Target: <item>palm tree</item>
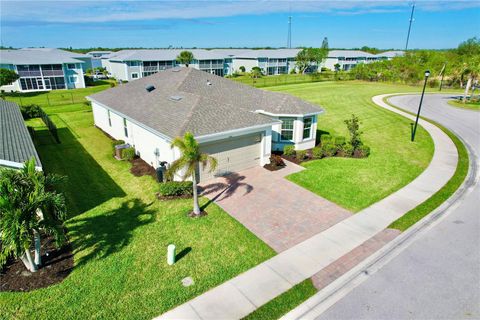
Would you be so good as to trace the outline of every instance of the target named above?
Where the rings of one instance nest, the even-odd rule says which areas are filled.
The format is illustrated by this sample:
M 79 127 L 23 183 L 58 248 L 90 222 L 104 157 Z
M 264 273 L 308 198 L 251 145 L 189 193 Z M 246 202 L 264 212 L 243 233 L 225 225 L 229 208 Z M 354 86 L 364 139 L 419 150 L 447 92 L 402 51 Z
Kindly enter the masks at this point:
M 63 195 L 56 192 L 52 188 L 63 178 L 53 175 L 46 175 L 35 170 L 35 161 L 32 159 L 26 162 L 22 170 L 0 169 L 0 266 L 4 264 L 10 256 L 21 259 L 29 271 L 35 272 L 41 264 L 41 232 L 53 236 L 58 247 L 65 242 L 66 238 L 63 227 L 63 222 L 66 216 L 66 207 Z M 35 258 L 33 261 L 30 250 L 34 243 L 35 253 Z
M 177 56 L 176 60 L 181 64 L 183 64 L 187 67 L 188 67 L 190 63 L 194 60 L 194 56 L 192 52 L 188 51 L 183 51 Z
M 210 173 L 215 170 L 217 166 L 217 160 L 213 157 L 205 153 L 201 153 L 199 146 L 192 133 L 186 132 L 183 138 L 178 137 L 174 139 L 170 146 L 173 148 L 178 148 L 181 153 L 181 157 L 173 162 L 168 169 L 168 174 L 171 178 L 176 173 L 183 169 L 185 170 L 182 176 L 182 180 L 184 180 L 191 177 L 193 184 L 193 214 L 198 217 L 201 213 L 198 200 L 197 182 L 196 179 L 197 168 L 201 164 L 204 170 L 208 164 Z

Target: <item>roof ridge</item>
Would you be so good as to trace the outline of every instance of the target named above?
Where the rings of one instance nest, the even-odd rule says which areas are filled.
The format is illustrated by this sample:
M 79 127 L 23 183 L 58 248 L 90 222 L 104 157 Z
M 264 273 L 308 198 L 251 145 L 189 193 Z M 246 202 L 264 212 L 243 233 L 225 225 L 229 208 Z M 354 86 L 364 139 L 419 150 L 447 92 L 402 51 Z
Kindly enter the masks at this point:
M 201 98 L 199 95 L 197 95 L 193 94 L 193 95 L 195 98 L 196 99 L 194 104 L 193 104 L 182 125 L 183 126 L 180 126 L 178 133 L 180 134 L 186 129 L 188 124 L 192 118 L 195 110 L 196 110 L 197 107 Z

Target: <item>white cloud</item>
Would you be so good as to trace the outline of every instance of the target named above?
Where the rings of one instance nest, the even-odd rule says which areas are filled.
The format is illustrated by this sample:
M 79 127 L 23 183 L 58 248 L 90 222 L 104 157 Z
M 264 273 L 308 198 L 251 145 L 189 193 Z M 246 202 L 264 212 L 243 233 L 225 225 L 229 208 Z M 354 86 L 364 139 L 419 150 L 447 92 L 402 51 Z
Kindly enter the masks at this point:
M 312 13 L 326 12 L 332 14 L 347 15 L 374 13 L 378 14 L 402 11 L 409 6 L 409 1 L 403 0 L 393 0 L 363 1 L 359 0 L 335 1 L 275 1 L 269 0 L 255 1 L 251 0 L 235 1 L 181 1 L 115 1 L 97 0 L 75 1 L 4 1 L 0 1 L 2 20 L 7 21 L 41 21 L 51 23 L 91 23 L 172 19 L 195 19 L 225 17 L 240 15 L 259 15 L 273 13 L 286 13 L 291 12 Z M 480 3 L 475 1 L 455 1 L 421 0 L 416 2 L 417 9 L 434 11 L 443 10 L 451 10 L 480 7 Z

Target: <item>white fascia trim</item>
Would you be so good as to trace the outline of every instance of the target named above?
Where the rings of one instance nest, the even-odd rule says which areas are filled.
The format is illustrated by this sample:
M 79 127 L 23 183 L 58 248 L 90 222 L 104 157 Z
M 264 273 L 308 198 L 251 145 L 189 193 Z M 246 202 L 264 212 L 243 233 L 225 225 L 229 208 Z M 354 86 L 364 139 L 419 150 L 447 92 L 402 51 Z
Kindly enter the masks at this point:
M 21 169 L 24 167 L 24 163 L 20 163 L 2 159 L 0 159 L 0 166 L 6 167 L 14 169 Z M 43 171 L 41 166 L 35 166 L 35 169 L 38 171 Z
M 316 112 L 309 113 L 303 114 L 277 114 L 269 112 L 267 112 L 263 110 L 255 110 L 255 113 L 259 113 L 264 114 L 269 116 L 280 117 L 303 117 L 317 115 L 322 114 L 325 112 L 324 110 Z
M 219 138 L 226 135 L 240 135 L 243 133 L 248 133 L 256 130 L 261 131 L 260 129 L 267 129 L 272 127 L 272 125 L 281 123 L 281 121 L 274 121 L 271 123 L 262 125 L 258 125 L 254 126 L 231 130 L 219 132 L 217 133 L 197 136 L 195 137 L 199 143 L 208 142 L 216 140 L 215 138 Z
M 155 135 L 156 135 L 165 140 L 168 142 L 172 142 L 173 140 L 174 139 L 157 131 L 136 120 L 135 120 L 124 114 L 101 103 L 100 103 L 94 99 L 88 96 L 85 98 L 89 101 L 93 102 L 106 109 L 122 117 L 144 129 Z

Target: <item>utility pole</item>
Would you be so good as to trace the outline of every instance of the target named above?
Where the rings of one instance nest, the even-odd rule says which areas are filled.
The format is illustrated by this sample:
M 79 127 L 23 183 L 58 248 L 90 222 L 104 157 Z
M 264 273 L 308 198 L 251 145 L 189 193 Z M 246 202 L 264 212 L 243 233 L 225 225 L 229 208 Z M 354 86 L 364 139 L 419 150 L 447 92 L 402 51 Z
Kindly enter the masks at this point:
M 288 18 L 288 31 L 287 44 L 287 48 L 291 48 L 291 21 L 292 19 L 291 14 Z
M 415 6 L 415 2 L 413 2 L 412 7 L 409 23 L 409 26 L 407 36 L 405 48 L 405 51 L 407 51 L 408 47 L 409 40 L 413 18 Z

